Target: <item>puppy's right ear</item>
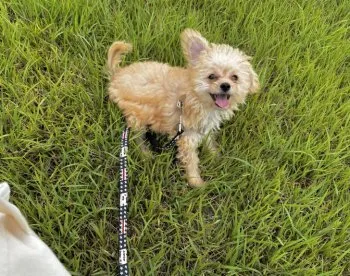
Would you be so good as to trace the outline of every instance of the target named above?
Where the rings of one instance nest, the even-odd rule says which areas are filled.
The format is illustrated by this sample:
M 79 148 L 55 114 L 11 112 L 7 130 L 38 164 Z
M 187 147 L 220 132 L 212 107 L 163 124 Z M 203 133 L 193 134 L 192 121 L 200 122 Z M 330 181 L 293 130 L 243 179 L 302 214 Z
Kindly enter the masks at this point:
M 186 29 L 182 32 L 181 37 L 181 45 L 185 56 L 190 66 L 193 66 L 197 64 L 198 60 L 199 57 L 202 52 L 207 50 L 209 48 L 209 44 L 207 40 L 206 39 L 202 37 L 200 33 L 192 29 Z

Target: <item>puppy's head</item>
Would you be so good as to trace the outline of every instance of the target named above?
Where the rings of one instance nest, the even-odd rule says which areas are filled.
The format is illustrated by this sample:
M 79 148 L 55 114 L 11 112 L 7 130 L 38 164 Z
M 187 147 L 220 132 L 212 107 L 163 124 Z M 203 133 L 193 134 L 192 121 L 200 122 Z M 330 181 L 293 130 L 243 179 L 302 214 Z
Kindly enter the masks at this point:
M 214 108 L 222 110 L 227 110 L 232 108 L 236 108 L 238 104 L 243 103 L 247 94 L 256 92 L 259 88 L 259 83 L 257 75 L 249 62 L 251 58 L 239 50 L 226 45 L 219 45 L 210 43 L 197 32 L 191 29 L 186 29 L 181 35 L 181 44 L 188 63 L 188 68 L 191 69 L 193 75 L 194 89 L 201 101 Z

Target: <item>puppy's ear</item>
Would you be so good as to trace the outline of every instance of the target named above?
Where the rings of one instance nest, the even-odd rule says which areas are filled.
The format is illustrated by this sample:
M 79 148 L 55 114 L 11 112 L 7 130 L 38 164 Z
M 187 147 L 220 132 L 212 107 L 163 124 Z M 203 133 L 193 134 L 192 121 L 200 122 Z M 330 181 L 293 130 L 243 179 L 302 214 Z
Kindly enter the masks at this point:
M 260 85 L 258 77 L 252 66 L 250 62 L 252 59 L 252 57 L 250 56 L 245 55 L 245 61 L 247 62 L 249 74 L 250 82 L 249 91 L 248 89 L 248 94 L 253 94 L 259 91 Z
M 197 64 L 198 60 L 199 57 L 202 52 L 207 50 L 209 48 L 209 44 L 207 40 L 206 39 L 202 37 L 200 33 L 192 29 L 186 29 L 182 32 L 181 37 L 181 45 L 185 56 L 190 66 L 193 66 Z
M 258 91 L 260 87 L 260 85 L 258 77 L 256 73 L 250 65 L 250 81 L 249 94 L 252 94 L 258 92 Z

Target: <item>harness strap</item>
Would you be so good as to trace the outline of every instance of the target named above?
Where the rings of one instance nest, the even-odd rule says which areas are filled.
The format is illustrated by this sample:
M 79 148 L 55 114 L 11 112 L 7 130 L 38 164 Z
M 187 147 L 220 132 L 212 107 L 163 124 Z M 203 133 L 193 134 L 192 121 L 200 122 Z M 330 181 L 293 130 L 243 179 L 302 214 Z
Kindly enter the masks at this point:
M 125 126 L 124 132 L 123 130 L 121 141 L 120 164 L 119 194 L 120 195 L 119 208 L 119 238 L 118 236 L 119 242 L 119 275 L 124 276 L 129 276 L 127 257 L 127 220 L 128 198 L 127 190 L 128 186 L 127 163 L 128 140 L 129 128 Z
M 177 106 L 181 111 L 179 119 L 178 130 L 175 136 L 166 144 L 162 147 L 157 147 L 157 150 L 160 151 L 167 150 L 175 146 L 176 142 L 181 135 L 184 131 L 183 126 L 183 121 L 182 117 L 183 111 L 183 102 L 179 100 L 177 103 Z

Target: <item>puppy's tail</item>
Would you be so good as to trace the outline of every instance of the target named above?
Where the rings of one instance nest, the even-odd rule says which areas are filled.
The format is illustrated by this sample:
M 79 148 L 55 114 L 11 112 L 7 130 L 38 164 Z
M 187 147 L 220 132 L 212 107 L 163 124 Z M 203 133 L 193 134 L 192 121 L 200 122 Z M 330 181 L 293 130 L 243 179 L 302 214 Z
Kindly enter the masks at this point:
M 121 59 L 122 55 L 127 53 L 131 51 L 132 50 L 132 46 L 131 44 L 120 41 L 117 41 L 112 44 L 108 51 L 108 57 L 107 64 L 110 74 L 112 74 L 115 72 L 116 66 L 117 65 L 121 62 Z

